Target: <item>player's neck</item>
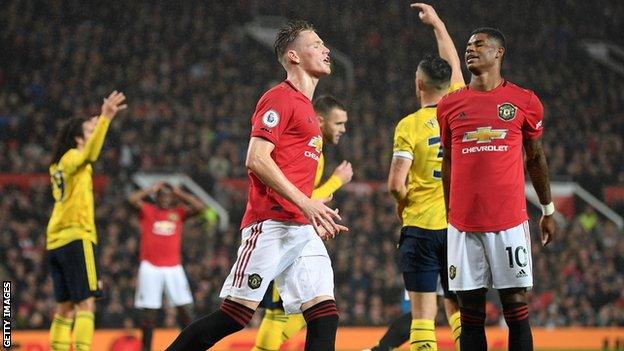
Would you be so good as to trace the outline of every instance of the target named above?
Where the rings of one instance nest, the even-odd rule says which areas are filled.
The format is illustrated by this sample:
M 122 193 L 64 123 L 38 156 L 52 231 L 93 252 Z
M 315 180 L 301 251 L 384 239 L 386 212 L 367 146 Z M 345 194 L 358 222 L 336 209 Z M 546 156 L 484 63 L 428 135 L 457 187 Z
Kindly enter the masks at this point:
M 310 100 L 312 100 L 314 93 L 316 87 L 319 79 L 310 75 L 306 72 L 301 70 L 294 70 L 287 73 L 287 80 L 296 88 Z
M 473 74 L 471 78 L 470 85 L 470 89 L 477 91 L 482 91 L 486 92 L 494 89 L 500 85 L 503 79 L 499 71 L 492 72 L 484 72 L 477 74 Z
M 428 93 L 424 91 L 421 91 L 420 96 L 420 104 L 421 108 L 435 106 L 445 94 L 433 93 Z

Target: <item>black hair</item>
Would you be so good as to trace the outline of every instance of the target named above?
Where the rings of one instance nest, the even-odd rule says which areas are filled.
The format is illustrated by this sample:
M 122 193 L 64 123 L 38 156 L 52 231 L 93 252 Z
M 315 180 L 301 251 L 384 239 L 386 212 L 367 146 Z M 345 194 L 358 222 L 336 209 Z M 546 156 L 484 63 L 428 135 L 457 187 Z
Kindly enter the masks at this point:
M 438 56 L 430 55 L 426 55 L 420 62 L 418 65 L 418 69 L 425 74 L 425 83 L 430 86 L 438 90 L 444 90 L 448 89 L 452 73 L 452 69 L 448 62 Z
M 491 27 L 482 27 L 475 29 L 471 34 L 471 36 L 477 34 L 481 33 L 486 34 L 489 38 L 493 39 L 498 42 L 499 46 L 500 46 L 505 49 L 506 49 L 506 39 L 503 33 L 498 29 Z
M 306 30 L 315 31 L 313 25 L 306 21 L 302 20 L 291 20 L 285 25 L 281 27 L 278 31 L 274 45 L 275 53 L 279 62 L 283 64 L 283 56 L 287 50 L 288 47 L 296 40 L 298 36 L 301 32 Z
M 330 95 L 323 95 L 316 98 L 313 102 L 313 106 L 316 113 L 325 117 L 326 117 L 332 109 L 337 108 L 341 110 L 346 110 L 345 106 L 338 100 L 334 97 Z
M 51 164 L 57 164 L 65 153 L 69 150 L 77 147 L 76 138 L 79 137 L 84 137 L 83 124 L 86 120 L 85 118 L 73 117 L 63 124 L 57 136 L 52 155 Z

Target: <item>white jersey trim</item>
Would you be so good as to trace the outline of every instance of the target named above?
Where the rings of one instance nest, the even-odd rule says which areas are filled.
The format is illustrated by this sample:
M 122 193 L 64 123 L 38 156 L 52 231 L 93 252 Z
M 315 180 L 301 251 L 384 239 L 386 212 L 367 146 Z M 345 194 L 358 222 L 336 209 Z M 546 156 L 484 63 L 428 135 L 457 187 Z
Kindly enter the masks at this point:
M 408 151 L 404 151 L 400 150 L 401 151 L 397 151 L 393 152 L 393 157 L 398 157 L 405 158 L 411 160 L 415 159 L 414 158 L 412 153 Z

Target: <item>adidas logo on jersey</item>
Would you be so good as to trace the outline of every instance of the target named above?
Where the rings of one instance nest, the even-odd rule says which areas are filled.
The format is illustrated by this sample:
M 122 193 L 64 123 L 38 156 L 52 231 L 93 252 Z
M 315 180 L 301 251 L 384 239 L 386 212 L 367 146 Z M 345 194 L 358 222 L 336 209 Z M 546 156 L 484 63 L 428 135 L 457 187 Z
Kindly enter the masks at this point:
M 426 343 L 422 345 L 417 348 L 418 351 L 423 350 L 433 350 L 433 348 L 430 343 Z
M 527 277 L 527 273 L 523 270 L 525 269 L 521 269 L 516 275 L 516 278 L 520 278 Z

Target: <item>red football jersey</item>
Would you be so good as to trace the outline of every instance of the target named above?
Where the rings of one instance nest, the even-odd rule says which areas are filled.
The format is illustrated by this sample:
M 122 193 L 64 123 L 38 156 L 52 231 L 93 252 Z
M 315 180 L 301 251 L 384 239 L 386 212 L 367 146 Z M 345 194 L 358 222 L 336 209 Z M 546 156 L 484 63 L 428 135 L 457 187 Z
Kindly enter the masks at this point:
M 186 213 L 182 206 L 169 209 L 162 209 L 144 201 L 139 214 L 141 228 L 140 249 L 140 259 L 145 260 L 156 266 L 174 266 L 181 263 L 181 234 Z
M 449 214 L 449 223 L 459 230 L 473 232 L 506 230 L 520 224 L 528 218 L 526 208 L 523 151 L 523 139 L 533 139 L 542 135 L 543 107 L 539 99 L 532 91 L 521 88 L 510 82 L 504 81 L 492 91 L 484 92 L 472 90 L 467 86 L 444 97 L 438 105 L 437 112 L 444 152 L 451 151 L 451 176 Z
M 252 126 L 251 137 L 261 137 L 273 143 L 275 147 L 271 155 L 273 159 L 289 181 L 309 197 L 312 192 L 317 165 L 322 149 L 322 137 L 317 119 L 311 101 L 288 81 L 285 81 L 267 91 L 260 99 L 257 105 L 251 121 Z M 262 182 L 253 172 L 249 171 L 248 175 L 249 179 L 248 200 L 245 213 L 242 220 L 241 229 L 257 221 L 269 219 L 280 221 L 296 222 L 305 224 L 310 223 L 295 205 L 281 196 Z

